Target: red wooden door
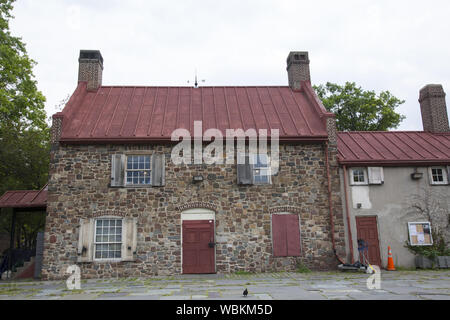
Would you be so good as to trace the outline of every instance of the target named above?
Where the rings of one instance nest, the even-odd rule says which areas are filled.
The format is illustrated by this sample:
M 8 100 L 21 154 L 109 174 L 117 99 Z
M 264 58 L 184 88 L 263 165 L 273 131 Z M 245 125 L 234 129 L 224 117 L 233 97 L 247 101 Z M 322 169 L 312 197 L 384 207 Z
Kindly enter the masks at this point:
M 214 234 L 214 220 L 198 220 L 194 221 L 183 221 L 182 227 L 183 237 L 183 261 L 182 265 L 184 274 L 202 274 L 215 273 L 215 245 L 209 245 L 215 243 Z
M 381 260 L 379 244 L 377 224 L 377 217 L 356 217 L 357 233 L 357 238 L 365 241 L 368 245 L 368 257 L 370 264 L 375 265 L 381 267 Z M 360 261 L 363 262 L 363 260 L 360 255 Z

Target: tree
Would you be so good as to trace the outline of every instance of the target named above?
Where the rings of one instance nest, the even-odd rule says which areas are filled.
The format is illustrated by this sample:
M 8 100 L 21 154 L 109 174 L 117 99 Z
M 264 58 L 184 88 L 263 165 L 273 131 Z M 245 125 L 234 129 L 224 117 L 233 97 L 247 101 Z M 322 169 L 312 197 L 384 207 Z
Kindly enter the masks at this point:
M 46 121 L 46 115 L 44 107 L 45 97 L 37 88 L 37 84 L 33 74 L 33 68 L 36 63 L 28 56 L 25 45 L 19 37 L 13 36 L 9 30 L 9 22 L 13 17 L 11 13 L 15 0 L 0 0 L 0 183 L 0 197 L 6 190 L 15 189 L 39 189 L 48 181 L 50 138 L 50 131 Z M 37 231 L 41 230 L 43 226 L 42 222 L 46 215 L 27 215 L 21 213 L 16 225 L 16 234 L 21 235 L 22 243 L 28 246 L 32 246 Z M 0 231 L 4 230 L 9 231 L 11 224 L 11 209 L 2 209 L 0 216 Z
M 45 98 L 41 92 L 37 89 L 32 70 L 35 64 L 33 60 L 29 58 L 24 44 L 20 38 L 12 36 L 9 30 L 9 20 L 14 17 L 11 14 L 14 0 L 0 0 L 0 124 L 17 127 L 20 130 L 25 130 L 31 128 L 36 128 L 45 129 L 47 126 L 44 106 Z
M 36 63 L 28 57 L 25 45 L 19 37 L 12 36 L 9 30 L 9 20 L 13 18 L 12 13 L 14 0 L 0 0 L 0 182 L 0 196 L 6 189 L 37 189 L 47 182 L 49 158 L 49 145 L 50 131 L 46 121 L 46 115 L 44 107 L 45 97 L 38 89 L 32 70 Z
M 374 91 L 366 91 L 359 87 L 353 82 L 347 82 L 342 86 L 327 81 L 326 85 L 313 86 L 327 110 L 336 114 L 337 129 L 340 131 L 384 131 L 398 127 L 400 123 L 405 117 L 395 112 L 396 107 L 406 102 L 395 97 L 388 91 L 384 91 L 377 95 Z
M 422 255 L 434 261 L 439 256 L 446 256 L 450 255 L 449 241 L 450 235 L 450 214 L 448 210 L 450 203 L 446 194 L 446 193 L 428 188 L 421 188 L 421 192 L 408 197 L 406 203 L 410 205 L 408 215 L 415 221 L 417 217 L 426 218 L 431 225 L 433 244 L 430 246 L 415 246 L 406 241 L 405 246 L 408 250 L 416 255 Z

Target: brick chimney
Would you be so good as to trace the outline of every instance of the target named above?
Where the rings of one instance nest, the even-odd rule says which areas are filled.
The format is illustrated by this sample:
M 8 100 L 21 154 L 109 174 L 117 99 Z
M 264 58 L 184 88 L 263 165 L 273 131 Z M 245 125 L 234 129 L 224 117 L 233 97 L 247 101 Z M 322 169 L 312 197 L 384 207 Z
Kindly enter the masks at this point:
M 445 97 L 446 95 L 443 89 L 442 85 L 434 84 L 429 84 L 420 90 L 420 94 L 419 101 L 421 110 L 423 126 L 424 131 L 427 131 L 435 133 L 444 132 L 448 132 L 450 131 L 448 118 Z
M 87 82 L 87 90 L 97 90 L 102 84 L 103 58 L 99 50 L 80 50 L 79 65 L 78 82 Z
M 289 53 L 287 60 L 287 67 L 289 86 L 294 90 L 300 90 L 300 81 L 311 81 L 310 77 L 310 73 L 308 52 L 302 51 L 294 51 Z

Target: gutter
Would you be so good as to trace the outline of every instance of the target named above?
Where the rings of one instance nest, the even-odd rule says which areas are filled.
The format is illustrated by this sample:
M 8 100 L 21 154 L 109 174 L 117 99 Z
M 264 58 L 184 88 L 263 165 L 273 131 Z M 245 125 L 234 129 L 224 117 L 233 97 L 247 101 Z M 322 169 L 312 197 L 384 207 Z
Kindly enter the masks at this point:
M 350 221 L 349 201 L 348 198 L 348 192 L 347 185 L 348 187 L 347 174 L 347 168 L 344 164 L 343 168 L 344 172 L 344 191 L 345 199 L 346 215 L 348 230 L 348 236 L 349 244 L 351 259 L 351 263 L 354 264 L 354 259 L 353 248 L 352 237 Z
M 336 249 L 334 233 L 334 222 L 333 211 L 332 198 L 331 179 L 330 172 L 329 157 L 328 140 L 325 144 L 325 155 L 328 184 L 328 193 L 329 211 L 330 217 L 331 235 L 332 245 L 333 251 L 337 259 L 340 263 L 345 264 L 344 260 L 340 257 L 338 255 Z

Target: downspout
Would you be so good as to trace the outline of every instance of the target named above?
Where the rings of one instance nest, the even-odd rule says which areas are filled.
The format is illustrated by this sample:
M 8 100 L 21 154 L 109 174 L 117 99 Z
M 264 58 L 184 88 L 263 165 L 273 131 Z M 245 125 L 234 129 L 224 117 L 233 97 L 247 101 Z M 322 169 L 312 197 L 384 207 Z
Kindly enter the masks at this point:
M 328 145 L 328 141 L 326 141 L 325 144 L 325 151 L 326 165 L 328 184 L 328 190 L 329 212 L 330 216 L 331 234 L 332 246 L 334 254 L 335 254 L 337 259 L 340 263 L 345 264 L 344 260 L 338 256 L 336 249 L 334 233 L 334 221 L 333 212 L 332 197 L 331 178 L 330 173 L 329 158 Z
M 351 261 L 352 265 L 354 262 L 353 246 L 352 241 L 352 237 L 350 221 L 349 201 L 348 198 L 348 192 L 347 185 L 348 187 L 347 174 L 347 169 L 346 165 L 343 166 L 344 174 L 344 191 L 345 197 L 346 215 L 348 230 L 348 236 L 351 259 Z

